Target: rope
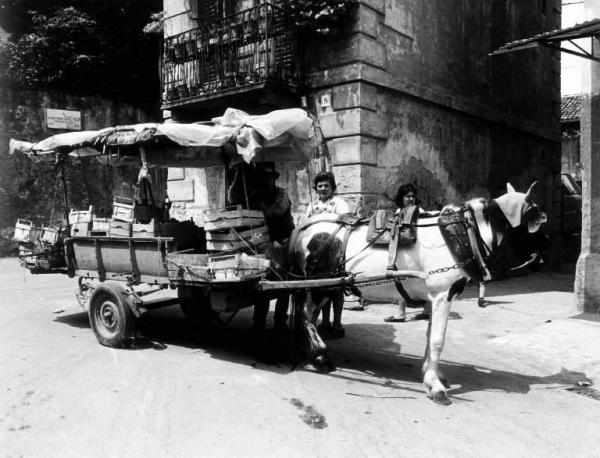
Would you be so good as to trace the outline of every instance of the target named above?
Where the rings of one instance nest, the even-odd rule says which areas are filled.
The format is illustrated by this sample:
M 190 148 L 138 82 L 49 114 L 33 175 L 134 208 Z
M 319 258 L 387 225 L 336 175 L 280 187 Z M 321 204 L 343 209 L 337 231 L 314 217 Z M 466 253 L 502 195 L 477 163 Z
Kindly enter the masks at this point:
M 239 171 L 239 167 L 235 167 L 235 173 L 234 178 L 226 193 L 227 201 L 231 203 L 232 202 L 232 198 L 231 193 L 236 182 L 238 175 Z

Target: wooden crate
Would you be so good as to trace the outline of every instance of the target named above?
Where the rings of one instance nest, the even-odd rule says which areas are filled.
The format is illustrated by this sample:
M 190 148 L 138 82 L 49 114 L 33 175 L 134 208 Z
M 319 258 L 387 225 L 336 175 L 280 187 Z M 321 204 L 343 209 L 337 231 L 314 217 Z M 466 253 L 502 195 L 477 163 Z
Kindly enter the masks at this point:
M 228 251 L 247 248 L 249 244 L 254 247 L 271 241 L 268 232 L 267 226 L 261 226 L 259 227 L 241 231 L 215 232 L 207 232 L 206 235 L 207 242 L 206 243 L 207 249 L 211 251 Z
M 24 242 L 33 242 L 37 241 L 40 237 L 42 233 L 42 228 L 37 227 L 33 226 L 33 222 L 29 220 L 22 219 L 18 219 L 15 228 L 15 232 L 13 237 L 15 241 Z
M 262 255 L 247 255 L 243 252 L 230 255 L 214 256 L 209 257 L 208 266 L 213 270 L 215 280 L 239 280 L 262 275 L 267 273 L 271 262 Z
M 171 281 L 204 282 L 211 281 L 213 278 L 212 270 L 208 265 L 208 254 L 184 252 L 176 252 L 174 253 L 168 253 L 166 257 L 169 277 Z
M 131 229 L 132 225 L 130 222 L 126 222 L 117 220 L 111 220 L 109 229 L 108 234 L 109 237 L 131 237 Z
M 90 223 L 93 218 L 93 206 L 90 206 L 88 210 L 81 210 L 79 211 L 71 210 L 69 214 L 69 224 L 73 225 L 77 223 Z
M 242 209 L 240 205 L 233 207 L 227 207 L 222 209 L 210 210 L 205 210 L 204 215 L 204 229 L 207 231 L 225 231 L 232 228 L 253 227 L 261 226 L 265 224 L 264 215 L 262 211 Z
M 79 222 L 71 224 L 71 236 L 88 236 L 90 231 L 91 221 L 89 222 Z
M 132 237 L 144 238 L 148 238 L 155 237 L 158 232 L 158 223 L 153 219 L 149 224 L 133 223 L 132 226 Z
M 247 218 L 245 217 L 254 218 L 264 218 L 263 212 L 259 210 L 252 210 L 244 209 L 239 205 L 217 209 L 209 209 L 204 211 L 204 222 L 210 222 L 217 221 L 223 218 L 228 219 Z
M 99 231 L 108 232 L 108 231 L 110 227 L 110 218 L 105 218 L 93 217 L 91 230 L 97 232 L 95 231 Z
M 44 243 L 53 245 L 57 244 L 60 238 L 60 228 L 52 226 L 42 227 L 42 234 L 40 240 Z
M 133 222 L 134 216 L 134 201 L 131 199 L 118 196 L 114 198 L 113 205 L 113 209 L 112 220 L 116 220 L 130 223 Z

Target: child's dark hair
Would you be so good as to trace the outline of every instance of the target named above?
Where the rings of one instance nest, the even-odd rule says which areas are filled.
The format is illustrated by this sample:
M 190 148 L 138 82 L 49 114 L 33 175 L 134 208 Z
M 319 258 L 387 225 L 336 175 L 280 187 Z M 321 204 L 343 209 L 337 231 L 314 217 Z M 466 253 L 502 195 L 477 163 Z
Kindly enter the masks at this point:
M 330 184 L 333 190 L 334 191 L 335 191 L 337 187 L 336 185 L 335 178 L 332 172 L 325 171 L 321 171 L 315 176 L 314 181 L 314 186 L 316 190 L 316 188 L 318 183 L 324 181 L 329 181 Z
M 403 200 L 404 196 L 411 192 L 415 194 L 415 201 L 416 203 L 417 190 L 415 186 L 411 183 L 405 183 L 399 187 L 394 200 L 397 206 L 401 208 L 403 207 Z

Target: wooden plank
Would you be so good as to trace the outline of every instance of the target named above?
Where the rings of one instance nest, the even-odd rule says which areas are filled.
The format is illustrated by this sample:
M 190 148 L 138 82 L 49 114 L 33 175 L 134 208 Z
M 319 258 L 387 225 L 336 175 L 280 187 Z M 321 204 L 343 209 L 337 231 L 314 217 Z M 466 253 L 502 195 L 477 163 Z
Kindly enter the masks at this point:
M 247 230 L 223 232 L 206 232 L 206 240 L 217 241 L 228 241 L 233 242 L 240 241 L 240 236 L 246 240 L 250 240 L 252 238 L 259 238 L 264 235 L 268 234 L 268 230 L 267 226 L 261 226 L 253 228 Z
M 264 217 L 259 218 L 243 217 L 239 217 L 241 218 L 226 219 L 210 222 L 205 222 L 204 227 L 205 231 L 226 230 L 231 228 L 246 227 L 256 227 L 264 225 L 265 223 Z
M 331 278 L 309 279 L 304 280 L 274 281 L 262 280 L 257 285 L 257 289 L 261 291 L 297 289 L 304 289 L 330 287 L 353 285 L 359 285 L 362 283 L 385 280 L 401 280 L 409 278 L 415 278 L 426 279 L 428 274 L 418 271 L 391 271 L 384 274 L 372 275 L 361 275 Z

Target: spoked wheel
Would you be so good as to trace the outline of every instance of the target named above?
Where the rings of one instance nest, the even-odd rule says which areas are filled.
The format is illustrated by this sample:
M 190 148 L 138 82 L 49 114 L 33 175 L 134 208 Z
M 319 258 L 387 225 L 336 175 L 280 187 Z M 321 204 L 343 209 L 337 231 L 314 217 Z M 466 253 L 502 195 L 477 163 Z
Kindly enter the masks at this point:
M 109 347 L 127 347 L 131 345 L 135 336 L 135 318 L 129 306 L 127 296 L 122 287 L 112 287 L 109 285 L 99 285 L 95 290 L 90 300 L 89 317 L 91 326 L 100 344 Z
M 196 288 L 178 287 L 178 294 L 180 307 L 183 314 L 190 323 L 200 326 L 206 326 L 216 319 L 216 313 L 211 309 L 210 299 L 207 293 L 204 289 Z

